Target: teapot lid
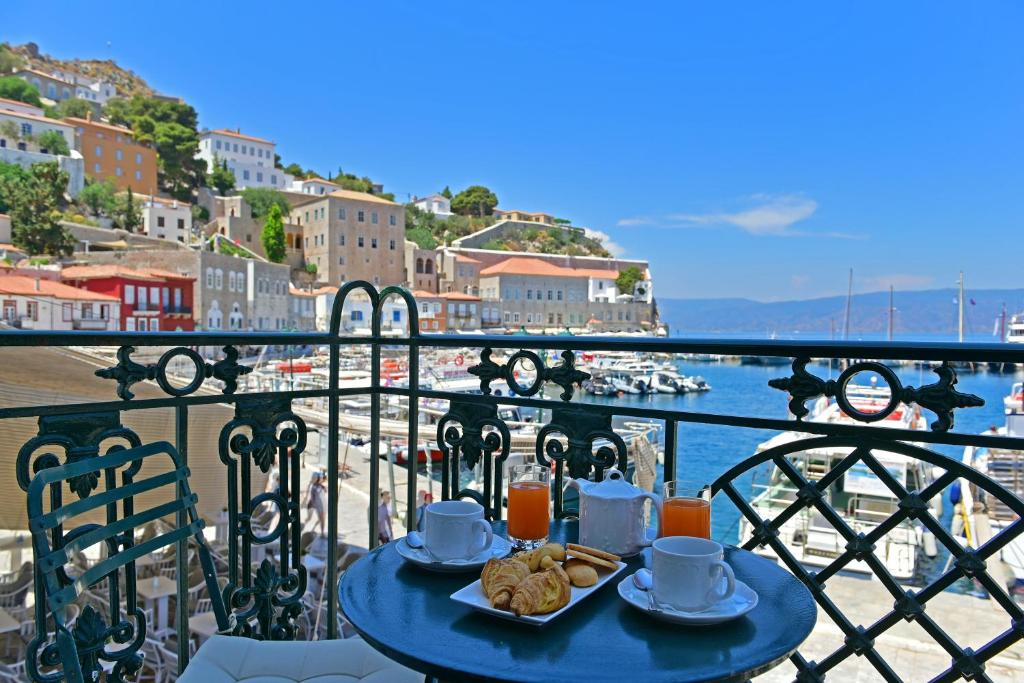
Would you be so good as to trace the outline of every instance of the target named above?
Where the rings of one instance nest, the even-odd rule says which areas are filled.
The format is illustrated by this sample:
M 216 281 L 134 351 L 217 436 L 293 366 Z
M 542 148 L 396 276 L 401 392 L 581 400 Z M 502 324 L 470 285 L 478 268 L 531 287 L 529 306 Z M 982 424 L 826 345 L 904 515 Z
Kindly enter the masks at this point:
M 634 498 L 643 495 L 643 492 L 637 487 L 629 483 L 618 469 L 614 468 L 610 468 L 604 472 L 604 476 L 602 481 L 591 486 L 588 492 L 589 495 L 601 498 Z

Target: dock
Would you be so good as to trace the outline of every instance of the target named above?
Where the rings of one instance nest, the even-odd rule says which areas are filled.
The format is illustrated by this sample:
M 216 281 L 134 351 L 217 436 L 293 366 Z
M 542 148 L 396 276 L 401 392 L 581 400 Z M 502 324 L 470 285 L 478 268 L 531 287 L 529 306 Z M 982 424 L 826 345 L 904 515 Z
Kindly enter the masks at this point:
M 926 611 L 960 646 L 977 649 L 1010 626 L 1010 617 L 992 601 L 946 591 L 927 602 Z M 876 649 L 904 681 L 929 681 L 950 665 L 950 656 L 916 624 L 903 621 L 892 627 L 874 642 Z M 877 581 L 844 576 L 829 579 L 826 586 L 828 594 L 844 612 L 854 625 L 869 626 L 886 613 L 893 603 L 892 595 Z M 817 624 L 800 651 L 809 660 L 820 661 L 844 644 L 844 634 L 819 607 Z M 1005 683 L 1024 682 L 1024 644 L 1016 644 L 986 664 L 986 673 L 991 680 Z M 852 657 L 828 673 L 828 678 L 847 683 L 864 683 L 883 680 L 870 662 L 862 657 Z M 787 663 L 755 679 L 757 683 L 792 683 L 796 668 Z

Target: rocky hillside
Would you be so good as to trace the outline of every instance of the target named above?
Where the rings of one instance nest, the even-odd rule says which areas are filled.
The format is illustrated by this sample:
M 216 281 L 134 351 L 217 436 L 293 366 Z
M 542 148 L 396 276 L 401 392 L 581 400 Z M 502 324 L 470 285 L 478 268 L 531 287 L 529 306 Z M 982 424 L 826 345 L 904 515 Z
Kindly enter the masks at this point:
M 132 71 L 121 67 L 112 60 L 80 59 L 61 60 L 40 52 L 38 45 L 34 43 L 28 43 L 21 45 L 7 45 L 12 52 L 24 60 L 24 66 L 48 73 L 57 70 L 73 72 L 112 83 L 122 95 L 129 97 L 136 95 L 150 97 L 155 93 L 147 82 Z

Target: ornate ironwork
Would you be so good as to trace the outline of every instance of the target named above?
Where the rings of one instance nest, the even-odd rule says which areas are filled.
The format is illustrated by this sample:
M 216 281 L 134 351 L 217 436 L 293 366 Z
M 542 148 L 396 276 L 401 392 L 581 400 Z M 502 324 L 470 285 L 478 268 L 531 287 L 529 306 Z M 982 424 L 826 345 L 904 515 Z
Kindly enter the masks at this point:
M 132 385 L 144 380 L 155 380 L 164 392 L 170 395 L 178 397 L 190 395 L 199 389 L 206 379 L 213 377 L 224 383 L 223 394 L 233 394 L 237 389 L 237 381 L 239 377 L 251 372 L 253 368 L 237 363 L 239 355 L 235 347 L 229 345 L 222 347 L 226 357 L 212 364 L 205 362 L 195 350 L 185 347 L 176 347 L 164 353 L 156 364 L 143 365 L 133 361 L 130 356 L 137 350 L 132 346 L 120 346 L 117 352 L 118 365 L 112 367 L 96 370 L 95 374 L 101 378 L 117 380 L 118 384 L 117 395 L 124 400 L 131 400 L 136 395 L 129 389 Z M 193 379 L 186 385 L 178 388 L 171 382 L 166 370 L 173 359 L 182 357 L 188 359 L 194 366 Z
M 32 476 L 45 468 L 74 463 L 98 455 L 102 444 L 109 440 L 120 440 L 132 447 L 140 445 L 140 439 L 136 433 L 122 425 L 118 412 L 102 412 L 65 415 L 53 415 L 40 417 L 38 434 L 21 446 L 16 459 L 16 475 L 20 487 L 26 492 Z M 85 498 L 98 487 L 99 479 L 97 472 L 88 472 L 69 478 L 68 488 L 80 498 Z M 64 451 L 63 463 L 58 455 L 49 451 L 37 455 L 37 451 L 46 447 L 56 447 Z M 137 473 L 139 464 L 134 464 L 125 474 L 130 477 Z
M 134 393 L 129 389 L 133 384 L 145 380 L 155 380 L 157 370 L 156 366 L 146 366 L 133 361 L 130 356 L 137 350 L 132 346 L 121 346 L 116 353 L 118 361 L 116 366 L 95 371 L 95 375 L 102 378 L 116 380 L 118 384 L 117 393 L 118 397 L 124 400 L 134 399 Z
M 496 405 L 463 401 L 452 401 L 446 414 L 437 423 L 437 442 L 443 456 L 442 467 L 442 490 L 444 498 L 471 498 L 484 506 L 486 518 L 496 520 L 501 518 L 503 464 L 510 452 L 511 438 L 508 426 L 498 417 Z M 460 486 L 461 462 L 469 469 L 473 469 L 483 460 L 482 474 L 484 479 L 482 492 Z
M 228 582 L 224 590 L 225 602 L 237 612 L 234 633 L 260 639 L 280 640 L 295 638 L 295 620 L 301 613 L 301 599 L 307 584 L 306 568 L 301 564 L 299 537 L 301 531 L 299 478 L 301 455 L 306 445 L 306 425 L 292 410 L 289 399 L 256 397 L 240 398 L 236 404 L 235 417 L 222 428 L 219 441 L 219 454 L 228 471 Z M 252 465 L 267 473 L 276 461 L 279 467 L 279 487 L 250 498 Z M 275 541 L 280 542 L 280 556 L 277 569 L 269 560 L 264 559 L 254 576 L 252 569 L 252 545 L 264 545 Z M 266 510 L 268 504 L 274 512 L 263 515 L 264 525 L 273 523 L 272 528 L 260 528 L 254 515 L 257 510 Z M 293 593 L 289 596 L 282 595 L 281 591 Z
M 510 356 L 504 365 L 499 365 L 491 359 L 492 349 L 488 347 L 482 350 L 480 363 L 469 368 L 468 372 L 480 378 L 481 392 L 487 395 L 493 393 L 489 384 L 498 379 L 504 379 L 509 389 L 513 394 L 526 397 L 533 396 L 540 392 L 545 382 L 551 382 L 563 388 L 559 398 L 567 402 L 571 400 L 574 394 L 573 385 L 580 386 L 591 377 L 588 373 L 578 370 L 575 366 L 575 353 L 568 349 L 562 351 L 560 364 L 548 368 L 540 355 L 532 351 L 521 349 Z M 534 380 L 528 385 L 519 384 L 518 367 L 524 361 L 529 361 L 533 368 Z
M 789 442 L 762 452 L 733 467 L 713 484 L 712 493 L 723 492 L 733 502 L 750 528 L 742 547 L 749 550 L 768 546 L 809 589 L 820 606 L 845 634 L 844 644 L 820 662 L 809 661 L 798 652 L 790 659 L 798 671 L 797 681 L 824 681 L 826 673 L 851 656 L 865 656 L 886 681 L 901 681 L 875 647 L 876 639 L 901 620 L 917 622 L 952 658 L 951 666 L 931 681 L 986 680 L 984 662 L 1024 637 L 1024 611 L 987 572 L 986 560 L 998 557 L 999 552 L 1024 532 L 1024 502 L 980 472 L 957 461 L 918 446 L 873 437 L 823 436 Z M 976 651 L 959 646 L 928 613 L 928 602 L 963 576 L 978 581 L 1010 618 L 1011 628 Z M 1019 517 L 978 549 L 965 548 L 944 528 L 929 508 L 928 501 L 941 496 L 943 491 L 956 480 L 961 478 L 1006 505 Z M 948 570 L 921 590 L 905 591 L 876 553 L 890 531 L 915 519 L 932 533 L 953 558 Z M 825 493 L 849 468 L 858 463 L 865 464 L 899 502 L 894 512 L 865 533 L 856 531 L 832 507 Z M 893 609 L 870 625 L 855 625 L 828 596 L 826 584 L 832 576 L 848 568 L 851 562 L 863 562 L 893 596 Z M 814 513 L 827 522 L 846 543 L 845 549 L 824 569 L 812 572 L 806 569 L 780 537 L 781 528 L 800 513 Z M 766 463 L 772 463 L 799 493 L 793 502 L 766 520 L 738 489 L 737 482 Z M 923 490 L 907 490 L 873 454 L 877 451 L 895 453 L 912 460 L 919 460 L 944 471 Z M 830 471 L 817 481 L 808 480 L 789 458 L 797 452 L 850 448 L 849 454 L 831 466 Z
M 773 379 L 768 382 L 769 386 L 789 393 L 791 398 L 789 404 L 790 412 L 799 420 L 810 414 L 805 402 L 822 396 L 835 398 L 845 413 L 854 419 L 864 422 L 874 422 L 884 419 L 894 412 L 901 402 L 916 404 L 935 413 L 938 419 L 930 424 L 932 431 L 947 432 L 954 427 L 954 410 L 960 408 L 980 407 L 984 405 L 984 400 L 973 394 L 965 394 L 954 389 L 958 380 L 954 369 L 946 362 L 932 369 L 940 378 L 935 383 L 917 388 L 910 386 L 904 387 L 895 373 L 885 365 L 872 361 L 854 363 L 842 372 L 837 380 L 824 380 L 807 371 L 806 366 L 811 360 L 806 357 L 797 357 L 792 364 L 792 377 Z M 852 379 L 861 372 L 872 372 L 880 375 L 890 389 L 890 401 L 882 410 L 869 412 L 861 411 L 849 401 L 846 390 Z

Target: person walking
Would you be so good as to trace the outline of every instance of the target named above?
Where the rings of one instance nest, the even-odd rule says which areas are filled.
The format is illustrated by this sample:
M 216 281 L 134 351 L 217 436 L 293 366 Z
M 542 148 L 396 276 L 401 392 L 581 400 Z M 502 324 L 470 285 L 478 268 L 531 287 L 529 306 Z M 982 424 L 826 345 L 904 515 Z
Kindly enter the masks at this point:
M 314 525 L 314 531 L 318 526 L 320 535 L 325 534 L 326 524 L 326 519 L 327 495 L 323 473 L 314 471 L 307 491 L 306 500 L 306 508 L 310 511 L 305 524 L 308 525 L 311 518 L 316 517 L 316 522 Z
M 389 492 L 382 489 L 379 492 L 380 504 L 377 511 L 378 539 L 382 545 L 391 541 L 393 537 L 391 519 L 390 496 Z
M 426 507 L 433 502 L 432 494 L 428 492 L 420 491 L 420 503 L 417 508 L 416 528 L 421 534 L 424 530 L 425 521 L 424 520 Z

